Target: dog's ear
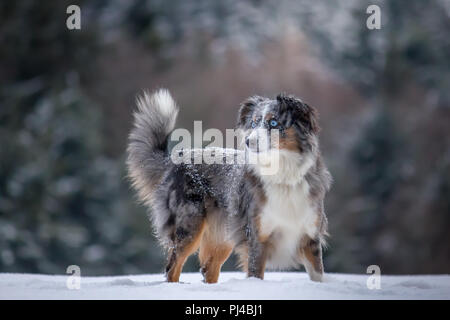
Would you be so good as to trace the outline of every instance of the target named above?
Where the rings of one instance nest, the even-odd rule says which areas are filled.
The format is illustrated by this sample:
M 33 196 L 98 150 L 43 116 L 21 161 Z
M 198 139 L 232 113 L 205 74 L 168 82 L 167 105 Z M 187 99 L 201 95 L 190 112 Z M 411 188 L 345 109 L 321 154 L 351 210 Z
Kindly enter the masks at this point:
M 250 120 L 254 110 L 258 103 L 263 100 L 263 98 L 259 96 L 253 96 L 248 98 L 240 104 L 240 108 L 238 113 L 237 126 L 245 126 L 249 121 Z
M 318 114 L 317 110 L 313 107 L 312 107 L 305 103 L 302 103 L 301 112 L 301 120 L 302 122 L 312 133 L 317 134 L 320 130 L 320 128 L 318 124 Z
M 302 104 L 301 100 L 294 97 L 290 95 L 286 95 L 285 93 L 281 93 L 277 95 L 276 99 L 278 103 L 279 112 L 280 114 L 286 112 L 290 111 L 294 111 Z
M 294 119 L 293 120 L 301 125 L 306 130 L 315 134 L 319 132 L 320 129 L 318 125 L 318 115 L 316 109 L 310 106 L 299 99 L 293 96 L 282 94 L 277 95 L 277 99 L 279 106 L 279 112 L 282 113 L 287 112 L 291 113 Z

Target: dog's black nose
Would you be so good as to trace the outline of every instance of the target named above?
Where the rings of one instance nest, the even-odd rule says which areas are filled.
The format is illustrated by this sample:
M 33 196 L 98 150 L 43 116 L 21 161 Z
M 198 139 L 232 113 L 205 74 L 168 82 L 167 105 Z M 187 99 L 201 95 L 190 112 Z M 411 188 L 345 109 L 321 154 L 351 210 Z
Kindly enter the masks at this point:
M 247 138 L 246 137 L 245 142 L 248 148 L 249 146 L 249 138 Z

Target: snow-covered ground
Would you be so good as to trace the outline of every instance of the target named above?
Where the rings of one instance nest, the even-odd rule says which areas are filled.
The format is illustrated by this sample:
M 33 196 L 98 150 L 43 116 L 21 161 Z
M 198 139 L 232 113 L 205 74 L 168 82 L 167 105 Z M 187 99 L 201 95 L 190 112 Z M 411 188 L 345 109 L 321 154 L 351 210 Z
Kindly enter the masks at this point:
M 244 273 L 232 272 L 222 272 L 219 284 L 208 284 L 202 283 L 200 273 L 185 273 L 181 275 L 181 283 L 165 283 L 163 274 L 105 277 L 82 277 L 80 290 L 68 290 L 66 283 L 69 276 L 60 276 L 25 274 L 0 274 L 0 299 L 425 299 L 450 299 L 450 275 L 396 276 L 381 276 L 381 288 L 370 290 L 365 283 L 370 275 L 327 274 L 323 283 L 311 282 L 305 273 L 295 272 L 267 272 L 264 280 L 251 278 L 246 280 Z

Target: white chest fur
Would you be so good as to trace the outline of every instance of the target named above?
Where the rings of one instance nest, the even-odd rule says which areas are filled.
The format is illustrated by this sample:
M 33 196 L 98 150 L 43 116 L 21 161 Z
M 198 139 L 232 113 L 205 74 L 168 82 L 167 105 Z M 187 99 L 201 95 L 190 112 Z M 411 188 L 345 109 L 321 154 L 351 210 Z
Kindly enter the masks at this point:
M 267 200 L 260 217 L 260 230 L 263 235 L 272 235 L 271 239 L 274 246 L 268 258 L 267 267 L 273 269 L 283 269 L 295 266 L 298 262 L 298 246 L 302 238 L 306 235 L 310 237 L 315 237 L 317 230 L 317 216 L 316 212 L 313 208 L 309 199 L 309 186 L 306 180 L 303 179 L 299 184 L 293 185 L 287 185 L 266 183 L 265 188 Z

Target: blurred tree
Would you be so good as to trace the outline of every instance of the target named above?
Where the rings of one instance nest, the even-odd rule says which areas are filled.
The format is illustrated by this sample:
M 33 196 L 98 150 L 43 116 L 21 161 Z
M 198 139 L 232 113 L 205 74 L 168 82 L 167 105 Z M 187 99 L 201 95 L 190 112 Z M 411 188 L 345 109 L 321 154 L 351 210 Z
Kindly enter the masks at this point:
M 83 19 L 81 31 L 69 31 L 65 27 L 67 1 L 53 3 L 30 1 L 5 2 L 0 5 L 1 41 L 4 45 L 0 46 L 1 85 L 0 94 L 0 206 L 0 272 L 25 272 L 64 273 L 67 266 L 71 264 L 80 265 L 83 275 L 131 273 L 162 269 L 160 253 L 150 237 L 149 226 L 143 210 L 133 204 L 125 177 L 123 158 L 110 158 L 104 155 L 106 137 L 102 136 L 103 116 L 98 105 L 85 95 L 85 88 L 95 76 L 95 61 L 102 44 L 98 37 L 100 29 L 88 19 Z M 103 8 L 102 4 L 91 2 L 82 6 L 84 12 L 94 14 Z
M 352 254 L 358 258 L 345 268 L 362 271 L 371 263 L 382 265 L 382 271 L 391 273 L 402 272 L 447 272 L 450 261 L 449 249 L 442 250 L 442 245 L 450 240 L 443 230 L 448 228 L 448 210 L 433 210 L 434 206 L 445 207 L 450 194 L 443 194 L 443 188 L 427 198 L 428 180 L 433 176 L 444 177 L 449 170 L 448 163 L 444 164 L 441 159 L 446 158 L 450 146 L 448 139 L 436 140 L 435 135 L 446 136 L 448 130 L 441 125 L 442 119 L 449 119 L 449 97 L 448 84 L 450 80 L 450 39 L 445 35 L 450 29 L 446 1 L 400 1 L 387 0 L 377 2 L 382 12 L 382 26 L 380 30 L 369 30 L 364 23 L 368 16 L 364 10 L 373 2 L 369 1 L 360 2 L 353 9 L 355 19 L 351 20 L 346 41 L 328 38 L 322 45 L 326 60 L 365 95 L 373 110 L 360 137 L 356 140 L 349 160 L 354 167 L 358 190 L 350 191 L 351 197 L 342 193 L 341 201 L 355 202 L 358 198 L 362 202 L 353 213 L 347 216 L 348 221 L 339 225 L 344 229 L 335 230 L 337 244 L 352 243 Z M 333 253 L 344 258 L 346 248 L 340 247 Z M 433 173 L 429 172 L 431 162 L 436 166 Z M 440 265 L 434 263 L 433 259 L 445 262 Z M 435 221 L 447 221 L 438 227 Z M 424 231 L 420 226 L 427 225 L 429 229 Z M 337 193 L 341 182 L 336 181 Z
M 326 262 L 329 272 L 363 272 L 369 263 L 381 264 L 382 272 L 447 272 L 450 264 L 449 203 L 450 142 L 448 138 L 450 62 L 448 0 L 408 1 L 378 0 L 382 15 L 382 30 L 366 29 L 366 8 L 372 1 L 312 1 L 304 0 L 260 1 L 110 0 L 41 2 L 25 0 L 0 2 L 0 271 L 63 273 L 68 264 L 80 264 L 83 274 L 160 272 L 164 263 L 160 250 L 151 235 L 144 208 L 135 203 L 126 180 L 123 160 L 133 98 L 141 88 L 170 87 L 183 103 L 179 124 L 187 126 L 197 119 L 224 127 L 235 121 L 234 109 L 247 94 L 271 94 L 278 90 L 289 90 L 321 104 L 322 142 L 328 141 L 327 162 L 331 163 L 335 183 L 327 201 L 332 236 Z M 65 26 L 66 6 L 77 3 L 82 9 L 82 30 L 70 32 Z M 198 266 L 191 260 L 186 269 L 194 272 Z M 225 268 L 234 268 L 231 260 Z
M 375 243 L 383 229 L 387 227 L 388 220 L 386 214 L 388 204 L 396 190 L 401 179 L 400 164 L 404 151 L 404 147 L 399 138 L 389 114 L 385 108 L 381 108 L 376 117 L 367 127 L 354 147 L 352 156 L 355 167 L 358 173 L 360 193 L 366 203 L 362 212 L 359 213 L 359 222 L 355 229 L 356 234 L 361 240 L 358 244 L 359 249 L 358 253 L 359 261 L 366 266 L 373 264 L 375 260 L 379 262 L 385 261 L 380 257 L 381 253 L 375 249 Z

